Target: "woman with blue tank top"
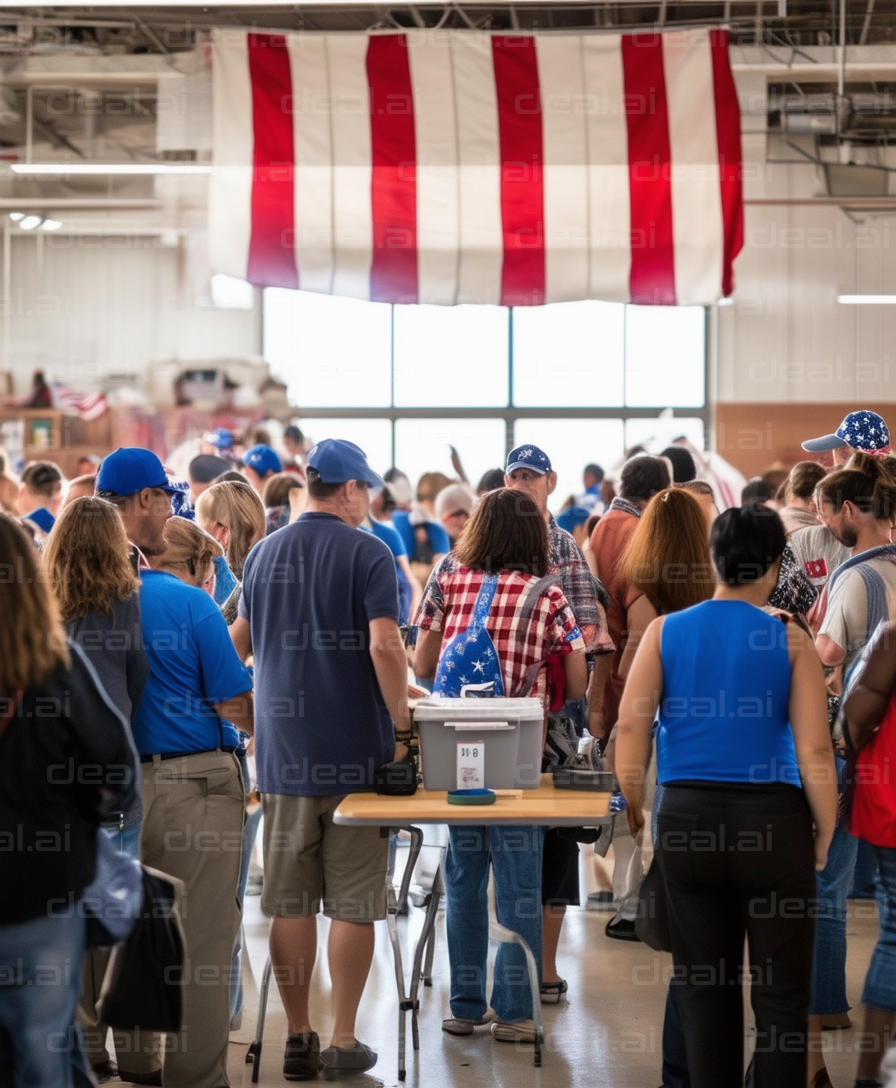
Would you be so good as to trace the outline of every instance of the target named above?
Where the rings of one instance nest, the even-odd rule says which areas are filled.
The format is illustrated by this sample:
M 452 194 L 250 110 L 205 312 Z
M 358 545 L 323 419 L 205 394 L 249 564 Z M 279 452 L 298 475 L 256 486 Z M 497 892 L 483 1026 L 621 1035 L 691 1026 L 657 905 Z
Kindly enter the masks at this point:
M 821 667 L 810 638 L 798 627 L 762 610 L 776 583 L 786 537 L 779 517 L 763 507 L 726 510 L 714 523 L 710 543 L 718 583 L 712 600 L 658 619 L 647 628 L 632 666 L 620 709 L 616 761 L 633 835 L 640 829 L 642 791 L 653 723 L 656 719 L 658 780 L 664 787 L 655 852 L 666 888 L 677 1000 L 680 1009 L 692 1088 L 738 1088 L 743 1082 L 743 945 L 746 937 L 757 1036 L 750 1080 L 755 1088 L 804 1085 L 806 1077 L 806 1036 L 813 948 L 812 900 L 815 894 L 815 871 L 823 866 L 836 819 L 836 779 L 827 724 L 825 689 Z

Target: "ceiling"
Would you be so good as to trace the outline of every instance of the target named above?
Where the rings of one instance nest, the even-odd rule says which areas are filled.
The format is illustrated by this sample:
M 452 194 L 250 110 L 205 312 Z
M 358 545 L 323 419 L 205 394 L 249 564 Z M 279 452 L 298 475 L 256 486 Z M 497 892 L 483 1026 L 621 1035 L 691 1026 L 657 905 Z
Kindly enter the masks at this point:
M 137 5 L 6 7 L 0 15 L 0 54 L 72 48 L 103 53 L 170 53 L 191 49 L 202 32 L 216 26 L 253 26 L 263 29 L 304 29 L 310 31 L 346 32 L 395 27 L 424 27 L 543 30 L 624 29 L 715 24 L 729 24 L 735 43 L 802 46 L 830 45 L 839 41 L 839 3 L 835 0 L 726 0 L 710 4 L 695 0 L 653 3 L 630 0 L 613 3 L 525 0 L 489 3 L 478 2 L 394 4 L 350 2 L 274 4 Z M 846 0 L 846 35 L 848 44 L 878 44 L 896 42 L 896 0 Z

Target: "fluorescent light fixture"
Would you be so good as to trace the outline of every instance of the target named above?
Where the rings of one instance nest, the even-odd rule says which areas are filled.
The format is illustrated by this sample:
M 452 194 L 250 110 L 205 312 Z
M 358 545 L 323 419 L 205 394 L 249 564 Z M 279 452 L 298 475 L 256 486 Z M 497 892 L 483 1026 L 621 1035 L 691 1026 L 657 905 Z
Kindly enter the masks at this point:
M 14 222 L 20 222 L 25 216 L 25 214 L 20 212 L 10 212 L 9 215 L 9 219 Z
M 42 217 L 38 215 L 29 215 L 20 220 L 19 225 L 22 230 L 32 230 L 37 228 L 43 221 Z
M 837 302 L 841 304 L 858 305 L 896 305 L 896 294 L 890 295 L 874 295 L 870 294 L 864 295 L 844 295 L 837 295 Z
M 48 218 L 41 223 L 39 228 L 40 230 L 52 232 L 58 230 L 63 226 L 62 222 L 54 219 Z
M 9 166 L 12 172 L 20 175 L 33 176 L 48 175 L 63 176 L 86 175 L 162 175 L 211 174 L 212 164 L 141 164 L 63 163 L 16 163 Z

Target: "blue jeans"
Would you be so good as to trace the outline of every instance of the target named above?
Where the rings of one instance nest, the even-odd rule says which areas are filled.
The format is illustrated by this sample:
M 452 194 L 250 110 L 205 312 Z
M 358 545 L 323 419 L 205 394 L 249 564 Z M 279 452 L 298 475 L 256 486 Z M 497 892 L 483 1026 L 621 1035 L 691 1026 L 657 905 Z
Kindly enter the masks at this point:
M 459 826 L 449 828 L 449 847 L 445 865 L 447 912 L 446 926 L 451 978 L 450 1005 L 453 1017 L 480 1020 L 488 1007 L 485 995 L 488 946 L 488 909 L 487 894 L 489 865 L 493 866 L 499 923 L 521 934 L 533 953 L 539 978 L 541 974 L 541 894 L 543 827 L 528 826 Z M 516 943 L 501 943 L 495 960 L 494 981 L 490 1004 L 499 1020 L 513 1022 L 533 1017 L 532 995 L 524 952 Z
M 872 1008 L 896 1013 L 896 848 L 871 847 L 877 859 L 879 878 L 877 898 L 880 918 L 880 931 L 878 941 L 873 953 L 862 994 L 862 1003 Z
M 142 820 L 119 831 L 118 828 L 106 827 L 102 829 L 114 844 L 118 852 L 139 860 L 140 856 L 140 841 Z
M 79 908 L 57 916 L 42 916 L 26 922 L 0 928 L 0 1078 L 4 1084 L 12 1082 L 18 1088 L 71 1088 L 73 1049 L 77 1046 L 74 1023 L 75 1013 L 79 998 L 86 939 L 86 921 Z
M 824 869 L 816 874 L 817 900 L 812 976 L 812 992 L 809 1014 L 822 1016 L 848 1013 L 850 1006 L 847 998 L 845 970 L 847 947 L 846 929 L 847 899 L 852 883 L 859 841 L 838 825 L 835 830 Z M 837 758 L 838 775 L 842 773 L 844 761 Z

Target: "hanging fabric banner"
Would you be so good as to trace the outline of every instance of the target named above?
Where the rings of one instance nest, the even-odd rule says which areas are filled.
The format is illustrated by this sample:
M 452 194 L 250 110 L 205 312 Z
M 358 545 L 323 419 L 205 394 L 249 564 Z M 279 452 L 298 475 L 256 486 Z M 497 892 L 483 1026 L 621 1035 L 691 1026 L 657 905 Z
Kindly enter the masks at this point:
M 394 303 L 533 305 L 586 299 L 667 305 L 710 304 L 733 291 L 732 263 L 743 244 L 740 119 L 725 30 L 594 36 L 437 31 L 355 34 L 262 34 L 219 29 L 214 42 L 214 164 L 210 193 L 211 269 L 264 286 L 278 286 Z

